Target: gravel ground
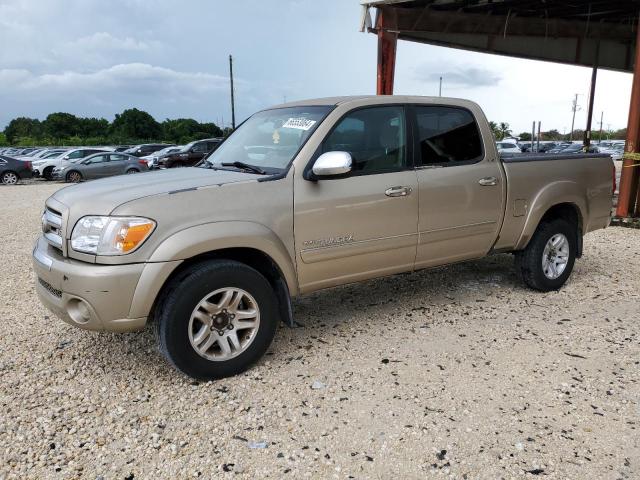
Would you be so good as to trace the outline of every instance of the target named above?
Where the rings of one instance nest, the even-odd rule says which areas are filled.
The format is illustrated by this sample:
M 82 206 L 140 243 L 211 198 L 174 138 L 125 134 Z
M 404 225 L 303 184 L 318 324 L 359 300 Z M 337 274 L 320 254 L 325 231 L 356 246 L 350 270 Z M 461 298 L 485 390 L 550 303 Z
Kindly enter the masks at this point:
M 640 477 L 640 230 L 612 228 L 589 235 L 570 283 L 559 293 L 537 294 L 523 288 L 512 273 L 512 257 L 504 255 L 435 270 L 387 278 L 309 295 L 294 302 L 295 315 L 303 328 L 281 328 L 267 358 L 244 375 L 216 382 L 196 383 L 169 368 L 155 349 L 152 332 L 119 335 L 84 332 L 60 322 L 38 303 L 34 290 L 29 250 L 38 232 L 43 201 L 61 185 L 34 182 L 20 186 L 0 188 L 0 252 L 2 301 L 0 307 L 0 479 L 8 478 L 377 478 L 512 478 L 631 479 Z

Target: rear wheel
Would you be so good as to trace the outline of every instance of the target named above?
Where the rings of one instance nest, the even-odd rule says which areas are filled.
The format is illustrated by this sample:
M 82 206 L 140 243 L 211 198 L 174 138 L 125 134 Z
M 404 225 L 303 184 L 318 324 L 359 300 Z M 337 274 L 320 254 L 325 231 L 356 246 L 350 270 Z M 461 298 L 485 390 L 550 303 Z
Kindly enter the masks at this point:
M 14 185 L 18 183 L 19 179 L 18 175 L 14 172 L 10 171 L 7 171 L 3 172 L 1 177 L 0 177 L 3 184 L 8 185 Z
M 72 171 L 67 173 L 66 178 L 66 182 L 73 183 L 79 183 L 82 179 L 83 178 L 80 172 L 76 171 Z
M 516 254 L 516 268 L 523 282 L 531 288 L 544 292 L 559 289 L 565 284 L 571 274 L 575 261 L 577 249 L 577 241 L 578 229 L 576 224 L 561 218 L 541 223 L 529 243 L 526 249 Z
M 180 168 L 185 167 L 185 164 L 183 162 L 179 161 L 172 163 L 170 167 L 171 168 Z
M 134 174 L 139 173 L 139 170 L 133 168 L 126 170 L 126 174 Z
M 264 276 L 252 268 L 239 262 L 223 260 L 212 260 L 192 266 L 172 281 L 164 294 L 164 300 L 158 309 L 155 325 L 160 351 L 178 370 L 192 377 L 207 380 L 235 375 L 247 369 L 265 353 L 275 334 L 278 321 L 277 299 L 274 290 Z

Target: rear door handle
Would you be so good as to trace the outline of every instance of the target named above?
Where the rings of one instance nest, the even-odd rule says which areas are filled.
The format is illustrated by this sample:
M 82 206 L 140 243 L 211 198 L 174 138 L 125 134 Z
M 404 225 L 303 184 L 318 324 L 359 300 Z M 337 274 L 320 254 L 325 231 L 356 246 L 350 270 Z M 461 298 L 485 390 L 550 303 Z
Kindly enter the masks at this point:
M 411 187 L 405 186 L 395 186 L 389 188 L 385 191 L 385 195 L 391 197 L 401 197 L 408 196 L 412 191 Z
M 498 179 L 497 178 L 492 176 L 493 177 L 486 177 L 479 180 L 478 181 L 479 184 L 483 186 L 493 186 L 497 185 L 498 181 Z

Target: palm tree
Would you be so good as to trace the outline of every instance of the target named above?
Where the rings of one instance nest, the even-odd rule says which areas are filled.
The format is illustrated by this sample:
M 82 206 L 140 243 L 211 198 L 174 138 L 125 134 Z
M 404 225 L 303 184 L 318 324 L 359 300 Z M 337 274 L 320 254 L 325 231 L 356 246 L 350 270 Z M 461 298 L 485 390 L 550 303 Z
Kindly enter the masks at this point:
M 512 132 L 508 123 L 502 122 L 501 122 L 498 127 L 499 139 L 501 140 L 512 135 Z

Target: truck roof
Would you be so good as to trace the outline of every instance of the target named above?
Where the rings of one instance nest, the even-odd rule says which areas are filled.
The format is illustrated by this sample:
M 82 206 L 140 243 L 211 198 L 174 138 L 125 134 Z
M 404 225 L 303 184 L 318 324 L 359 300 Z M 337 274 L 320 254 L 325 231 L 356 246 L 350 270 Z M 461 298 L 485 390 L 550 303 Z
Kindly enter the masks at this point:
M 300 100 L 276 105 L 269 108 L 278 108 L 302 106 L 326 105 L 340 105 L 355 102 L 376 105 L 374 104 L 397 103 L 417 103 L 464 106 L 468 107 L 477 105 L 473 102 L 465 99 L 445 97 L 425 96 L 393 95 L 358 95 L 354 96 L 339 96 Z

